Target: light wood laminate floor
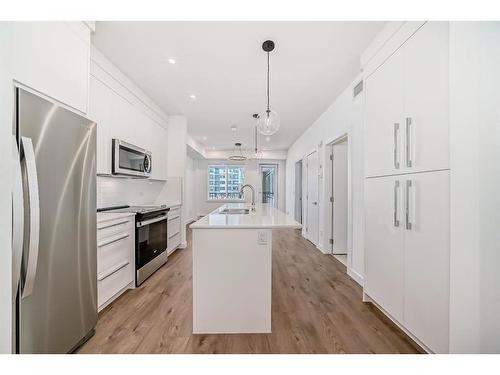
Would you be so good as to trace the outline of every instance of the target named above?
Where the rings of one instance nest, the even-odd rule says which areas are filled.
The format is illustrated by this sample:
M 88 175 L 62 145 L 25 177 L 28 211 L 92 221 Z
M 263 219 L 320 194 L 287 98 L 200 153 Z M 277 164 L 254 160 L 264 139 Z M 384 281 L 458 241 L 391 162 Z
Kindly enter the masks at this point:
M 345 266 L 330 255 L 324 255 L 295 230 L 273 230 L 272 334 L 192 335 L 192 256 L 190 236 L 188 231 L 188 247 L 173 254 L 165 265 L 137 289 L 128 291 L 100 313 L 95 335 L 80 349 L 79 353 L 418 353 L 422 350 L 373 305 L 362 303 L 362 288 L 347 275 Z

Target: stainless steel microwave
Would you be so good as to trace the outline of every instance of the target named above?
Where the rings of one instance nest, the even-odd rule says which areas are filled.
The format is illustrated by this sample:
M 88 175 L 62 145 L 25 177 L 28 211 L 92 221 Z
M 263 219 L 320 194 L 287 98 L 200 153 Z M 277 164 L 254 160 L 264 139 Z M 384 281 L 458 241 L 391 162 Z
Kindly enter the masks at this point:
M 152 168 L 152 156 L 151 152 L 139 147 L 118 139 L 112 139 L 112 174 L 117 175 L 130 176 L 146 178 L 150 177 Z

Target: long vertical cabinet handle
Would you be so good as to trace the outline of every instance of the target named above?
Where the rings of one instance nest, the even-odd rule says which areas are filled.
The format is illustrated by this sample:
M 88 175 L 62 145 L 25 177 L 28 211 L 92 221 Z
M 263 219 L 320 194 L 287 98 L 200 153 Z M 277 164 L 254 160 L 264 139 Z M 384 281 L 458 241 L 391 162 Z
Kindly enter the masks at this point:
M 400 165 L 398 155 L 398 137 L 399 127 L 399 123 L 394 123 L 394 132 L 393 130 L 394 136 L 394 167 L 395 169 L 399 169 Z
M 12 170 L 13 174 L 12 185 L 12 301 L 16 301 L 16 296 L 20 280 L 23 247 L 24 225 L 24 203 L 23 194 L 22 175 L 20 161 L 20 156 L 17 144 L 16 137 L 12 135 Z
M 408 167 L 412 167 L 412 155 L 411 157 L 412 150 L 411 143 L 412 139 L 411 134 L 411 130 L 413 123 L 412 118 L 407 116 L 406 121 L 406 166 Z
M 394 223 L 394 227 L 399 227 L 400 223 L 398 217 L 398 196 L 397 192 L 399 188 L 400 184 L 400 183 L 397 179 L 394 183 L 394 218 L 393 216 Z
M 21 142 L 24 153 L 24 172 L 27 184 L 29 205 L 29 240 L 26 265 L 24 286 L 22 292 L 22 299 L 31 295 L 33 290 L 36 274 L 39 245 L 39 235 L 40 219 L 39 198 L 38 183 L 35 156 L 31 138 L 22 137 Z
M 412 224 L 410 220 L 410 189 L 412 186 L 412 180 L 407 180 L 406 183 L 406 202 L 405 213 L 406 229 L 408 230 L 412 230 Z

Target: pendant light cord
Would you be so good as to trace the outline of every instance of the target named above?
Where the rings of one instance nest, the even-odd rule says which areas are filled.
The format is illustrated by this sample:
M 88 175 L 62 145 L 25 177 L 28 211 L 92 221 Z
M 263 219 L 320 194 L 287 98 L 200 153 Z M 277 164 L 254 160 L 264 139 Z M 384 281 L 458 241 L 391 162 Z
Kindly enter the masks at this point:
M 269 90 L 270 92 L 269 85 L 269 80 L 270 70 L 269 66 L 270 62 L 269 52 L 267 52 L 267 114 L 269 117 L 270 105 L 269 106 L 270 98 L 269 100 L 270 96 Z

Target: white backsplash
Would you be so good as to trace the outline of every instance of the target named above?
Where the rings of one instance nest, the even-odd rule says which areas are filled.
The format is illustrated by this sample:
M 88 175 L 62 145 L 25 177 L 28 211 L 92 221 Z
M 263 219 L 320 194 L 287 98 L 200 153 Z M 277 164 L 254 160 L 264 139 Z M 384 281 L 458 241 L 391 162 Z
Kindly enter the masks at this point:
M 143 179 L 133 179 L 99 176 L 97 178 L 97 207 L 99 208 L 122 205 L 137 205 L 182 203 L 181 183 L 179 178 L 173 178 L 166 181 L 162 181 Z

